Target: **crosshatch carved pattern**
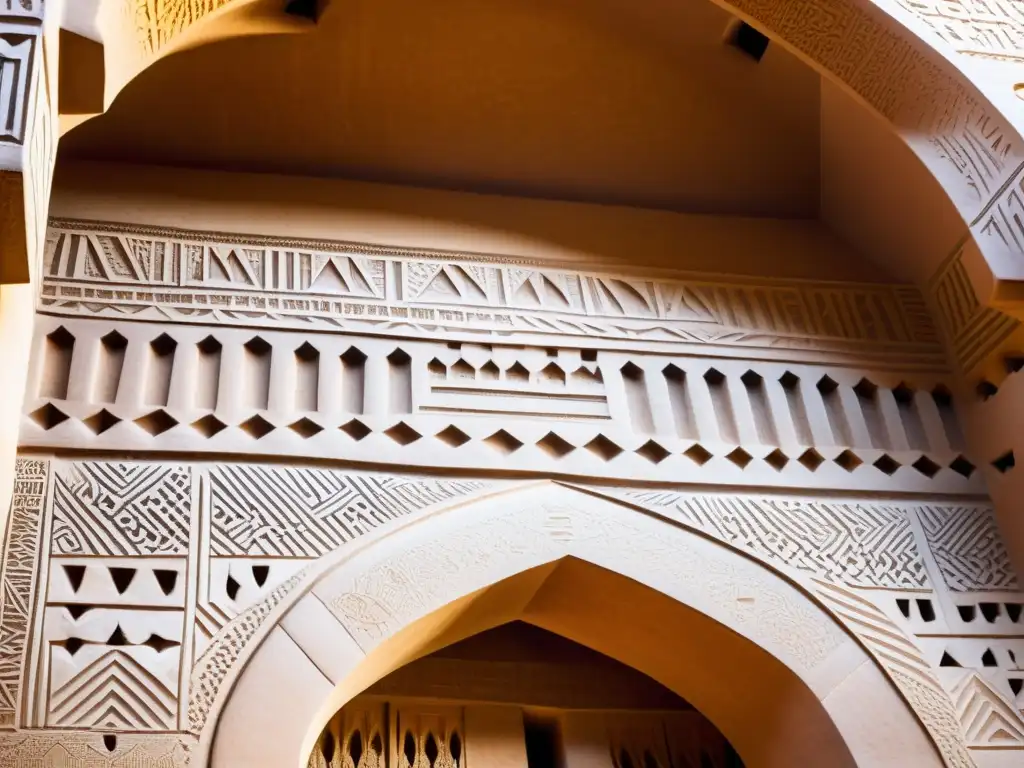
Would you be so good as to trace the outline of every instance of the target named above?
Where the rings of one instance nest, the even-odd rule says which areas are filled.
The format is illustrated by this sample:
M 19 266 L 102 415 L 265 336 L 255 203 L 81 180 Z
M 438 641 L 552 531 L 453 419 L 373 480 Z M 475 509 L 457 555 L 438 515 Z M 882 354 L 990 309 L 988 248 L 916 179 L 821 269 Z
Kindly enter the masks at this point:
M 713 534 L 718 538 L 816 575 L 852 585 L 913 589 L 927 586 L 926 574 L 904 508 L 879 504 L 860 504 L 696 495 L 661 491 L 631 491 L 624 498 L 649 508 L 670 511 L 688 524 Z
M 16 480 L 6 535 L 4 542 L 0 604 L 0 728 L 14 726 L 17 721 L 23 659 L 26 649 L 27 636 L 35 599 L 35 587 L 44 501 L 49 467 L 47 462 L 30 458 L 18 458 L 16 465 Z
M 52 550 L 54 555 L 97 554 L 116 556 L 170 554 L 185 555 L 188 547 L 191 503 L 191 477 L 187 467 L 105 462 L 81 462 L 67 467 L 55 475 Z
M 945 583 L 952 591 L 1018 590 L 1018 583 L 991 509 L 938 506 L 921 506 L 918 510 L 930 548 L 939 565 Z
M 635 278 L 586 272 L 523 259 L 386 248 L 361 244 L 228 237 L 215 234 L 54 220 L 49 233 L 40 309 L 50 312 L 170 321 L 254 324 L 262 319 L 282 325 L 409 335 L 418 328 L 531 333 L 768 348 L 879 351 L 879 345 L 942 354 L 921 295 L 911 287 L 713 280 L 694 278 Z
M 469 501 L 492 486 L 488 481 L 234 463 L 213 465 L 147 462 L 47 460 L 21 458 L 9 550 L 3 567 L 3 643 L 0 692 L 8 706 L 5 725 L 15 725 L 23 668 L 29 626 L 36 571 L 48 572 L 39 639 L 53 654 L 48 672 L 34 678 L 28 699 L 52 729 L 74 724 L 160 734 L 181 729 L 200 734 L 246 648 L 274 611 L 307 577 L 306 563 L 400 517 Z M 507 542 L 509 556 L 527 555 L 539 541 L 556 553 L 573 541 L 589 541 L 614 553 L 631 532 L 585 510 L 593 494 L 664 515 L 801 578 L 841 623 L 861 639 L 913 705 L 952 766 L 971 766 L 961 727 L 972 747 L 989 748 L 1007 732 L 1024 734 L 1012 649 L 1024 654 L 1020 636 L 1024 599 L 993 529 L 990 508 L 914 502 L 831 502 L 743 495 L 687 494 L 668 489 L 588 488 L 586 494 L 557 483 L 540 509 L 521 509 L 501 531 L 487 530 Z M 462 569 L 458 559 L 425 549 L 418 559 L 427 569 L 398 583 L 398 571 L 381 572 L 331 604 L 367 643 L 396 628 L 428 584 L 442 584 Z M 164 509 L 160 488 L 178 494 L 187 525 L 162 513 L 152 519 L 165 533 L 142 547 L 111 546 L 110 536 L 78 536 L 74 549 L 55 545 L 67 538 L 57 522 L 71 514 L 60 500 L 77 481 L 103 486 L 81 495 L 76 514 L 97 514 L 93 509 Z M 232 609 L 199 648 L 185 634 L 195 582 L 185 578 L 188 558 L 198 559 L 202 579 L 227 578 L 225 605 Z M 58 743 L 69 755 L 88 754 L 89 743 L 46 730 L 29 740 L 2 741 L 0 755 Z M 113 757 L 137 750 L 144 766 L 154 743 L 165 761 L 189 746 L 139 737 L 137 742 L 119 741 Z M 150 543 L 189 535 L 196 524 L 204 531 L 200 551 L 161 552 Z M 657 536 L 637 540 L 629 551 L 658 570 L 663 544 Z M 240 571 L 215 567 L 218 561 L 251 569 L 260 589 L 247 592 L 232 575 Z M 1007 727 L 993 730 L 978 721 L 978 711 L 989 712 Z M 957 610 L 947 616 L 935 595 L 946 590 Z M 723 572 L 712 578 L 711 593 L 737 575 Z M 49 541 L 40 540 L 45 513 L 53 516 Z M 227 510 L 244 511 L 245 524 L 233 526 Z M 729 589 L 710 597 L 730 605 L 736 597 Z M 929 574 L 925 552 L 938 564 L 939 573 Z M 1024 738 L 1011 744 L 1000 741 L 1000 748 L 1024 748 Z M 779 614 L 780 628 L 799 619 Z M 806 655 L 809 648 L 796 642 L 791 652 Z M 296 562 L 296 568 L 277 570 L 277 562 Z M 920 518 L 920 538 L 908 520 Z M 517 485 L 506 481 L 502 498 Z

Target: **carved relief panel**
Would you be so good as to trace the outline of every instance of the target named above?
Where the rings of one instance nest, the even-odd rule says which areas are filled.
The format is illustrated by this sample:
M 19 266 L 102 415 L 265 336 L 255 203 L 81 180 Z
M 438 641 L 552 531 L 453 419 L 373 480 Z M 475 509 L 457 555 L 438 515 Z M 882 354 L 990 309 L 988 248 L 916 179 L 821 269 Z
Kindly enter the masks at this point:
M 40 315 L 20 442 L 31 447 L 306 456 L 440 468 L 518 470 L 590 477 L 705 482 L 710 475 L 723 484 L 978 494 L 982 481 L 965 449 L 946 374 L 938 370 L 889 370 L 578 348 L 382 339 L 373 337 L 61 319 Z

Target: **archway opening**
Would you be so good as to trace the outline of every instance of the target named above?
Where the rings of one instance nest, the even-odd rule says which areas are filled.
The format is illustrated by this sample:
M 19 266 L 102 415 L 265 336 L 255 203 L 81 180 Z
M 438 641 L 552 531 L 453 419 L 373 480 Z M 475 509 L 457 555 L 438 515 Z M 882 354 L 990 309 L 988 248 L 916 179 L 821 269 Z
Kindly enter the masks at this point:
M 289 765 L 304 768 L 325 726 L 344 706 L 405 665 L 486 630 L 520 620 L 599 652 L 652 678 L 700 711 L 731 743 L 747 768 L 772 768 L 805 764 L 850 768 L 858 765 L 935 768 L 943 764 L 934 743 L 883 670 L 826 610 L 797 585 L 761 563 L 684 528 L 564 487 L 543 483 L 512 493 L 502 493 L 412 521 L 353 550 L 344 548 L 323 559 L 300 592 L 280 609 L 211 711 L 199 746 L 215 768 Z
M 521 620 L 516 620 L 468 637 L 409 663 L 381 679 L 338 711 L 322 731 L 308 761 L 308 768 L 476 768 L 512 764 L 532 768 L 740 768 L 744 765 L 733 747 L 714 725 L 688 702 L 645 674 L 580 644 Z

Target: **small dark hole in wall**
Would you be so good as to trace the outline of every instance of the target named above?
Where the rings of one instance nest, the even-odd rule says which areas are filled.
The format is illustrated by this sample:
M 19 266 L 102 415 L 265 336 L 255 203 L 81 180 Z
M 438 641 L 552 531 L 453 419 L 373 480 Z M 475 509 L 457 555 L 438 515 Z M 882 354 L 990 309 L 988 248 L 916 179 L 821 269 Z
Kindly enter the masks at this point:
M 453 731 L 449 739 L 449 752 L 454 762 L 456 767 L 460 764 L 462 752 L 462 747 L 461 740 L 458 733 Z
M 957 608 L 959 615 L 964 622 L 972 622 L 976 616 L 975 606 L 971 605 L 958 605 Z
M 1024 686 L 1024 679 L 1016 678 L 1010 678 L 1008 680 L 1011 690 L 1015 696 L 1020 694 Z
M 363 752 L 363 747 L 361 734 L 359 730 L 355 730 L 350 737 L 348 750 L 353 766 L 358 768 Z
M 758 62 L 762 59 L 769 45 L 769 39 L 763 34 L 745 22 L 740 22 L 732 29 L 727 42 Z
M 910 618 L 910 603 L 908 599 L 901 598 L 897 598 L 896 601 L 897 606 L 904 618 Z
M 998 664 L 994 654 L 991 649 L 987 649 L 984 653 L 981 658 L 984 667 L 994 667 L 998 666 Z
M 403 744 L 403 752 L 410 766 L 415 764 L 417 749 L 415 739 L 410 731 L 406 731 L 406 732 Z
M 235 600 L 240 588 L 240 584 L 232 577 L 229 574 L 226 581 L 226 592 L 230 600 Z
M 563 764 L 560 728 L 557 720 L 526 715 L 524 719 L 524 731 L 528 768 L 561 768 Z
M 597 350 L 581 350 L 581 360 L 584 362 L 596 362 L 597 358 Z
M 982 400 L 986 400 L 998 393 L 998 387 L 994 384 L 986 380 L 982 380 L 976 387 L 976 393 Z
M 1005 473 L 1015 467 L 1015 459 L 1013 451 L 1011 450 L 992 461 L 992 466 L 1001 473 Z
M 257 586 L 263 587 L 269 576 L 270 567 L 266 565 L 252 565 L 252 573 Z
M 998 603 L 984 602 L 979 603 L 979 608 L 981 613 L 987 622 L 994 623 L 998 617 L 1000 611 L 1000 607 Z
M 1011 622 L 1016 623 L 1020 621 L 1022 613 L 1023 604 L 1015 603 L 1007 603 L 1005 605 L 1008 616 Z
M 942 657 L 940 661 L 940 667 L 957 667 L 957 668 L 961 666 L 949 653 L 944 651 Z
M 931 622 L 935 620 L 935 615 L 934 608 L 930 600 L 926 599 L 918 599 L 916 602 L 922 619 L 926 622 Z
M 116 735 L 112 734 L 103 734 L 103 741 L 104 745 L 108 752 L 113 752 L 117 747 L 117 739 Z
M 329 731 L 325 731 L 321 741 L 321 752 L 327 764 L 330 764 L 335 752 L 335 741 L 333 736 Z
M 319 16 L 318 0 L 289 0 L 285 7 L 285 12 L 290 15 L 308 19 L 315 22 Z

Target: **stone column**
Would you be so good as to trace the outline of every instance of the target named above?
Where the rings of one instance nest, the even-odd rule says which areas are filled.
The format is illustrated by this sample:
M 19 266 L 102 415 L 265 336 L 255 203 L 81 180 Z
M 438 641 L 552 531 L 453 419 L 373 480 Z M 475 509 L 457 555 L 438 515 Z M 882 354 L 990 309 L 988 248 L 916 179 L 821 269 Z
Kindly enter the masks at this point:
M 50 189 L 57 139 L 56 99 L 59 23 L 63 0 L 0 0 L 0 527 L 5 527 L 11 492 L 20 413 L 28 364 L 36 285 L 41 265 Z

